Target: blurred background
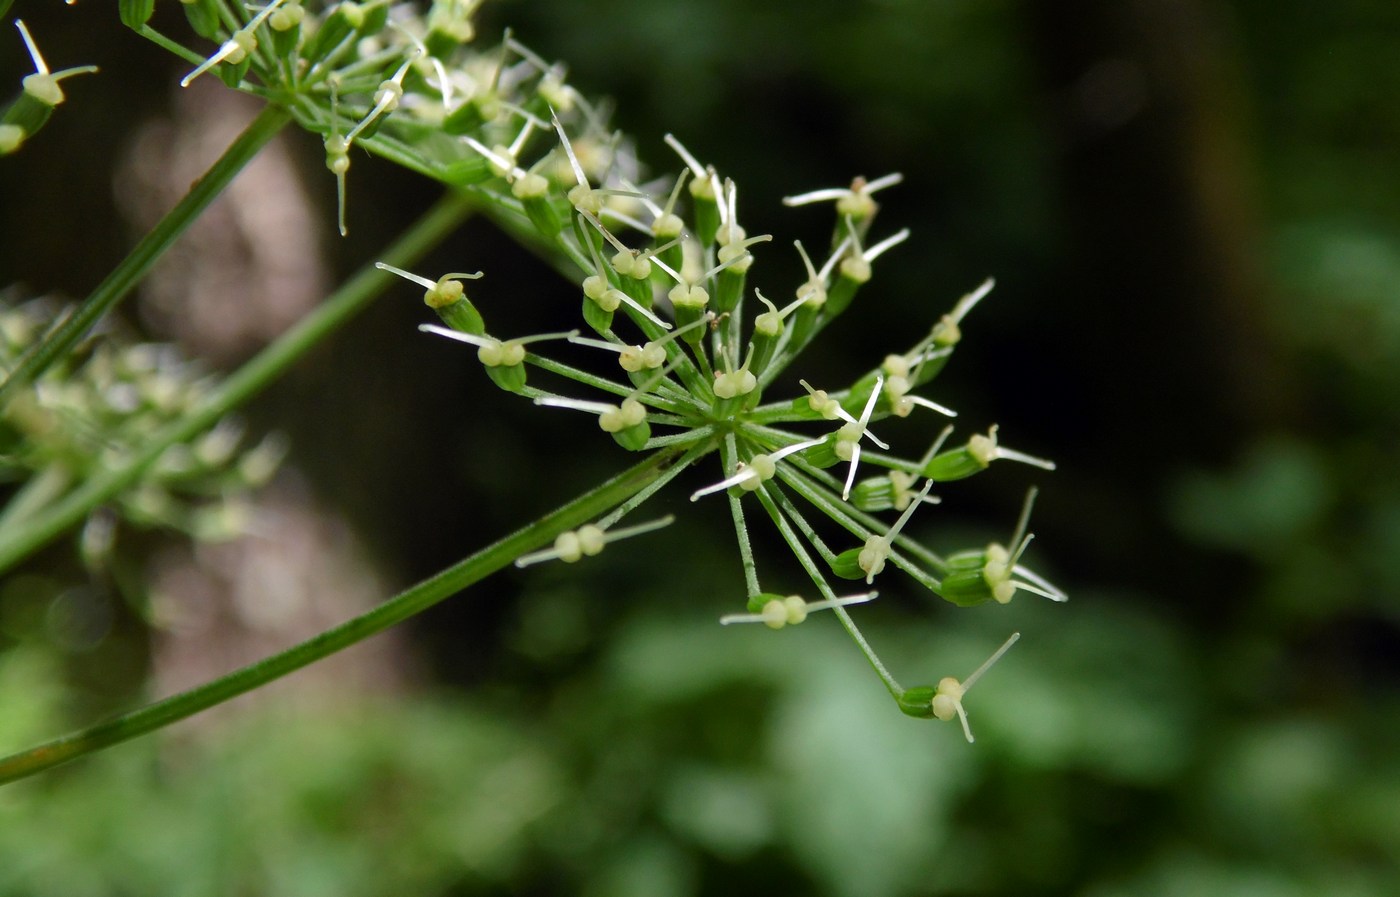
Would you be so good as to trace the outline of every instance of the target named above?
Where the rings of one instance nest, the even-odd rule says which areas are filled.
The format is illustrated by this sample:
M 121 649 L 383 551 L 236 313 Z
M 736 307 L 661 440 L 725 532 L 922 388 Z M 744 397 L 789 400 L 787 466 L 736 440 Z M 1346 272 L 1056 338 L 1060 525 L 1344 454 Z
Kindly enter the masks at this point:
M 966 701 L 977 737 L 900 717 L 833 620 L 776 633 L 714 625 L 742 600 L 742 576 L 723 504 L 685 501 L 709 470 L 654 503 L 681 521 L 631 551 L 500 575 L 386 636 L 169 731 L 0 790 L 0 894 L 467 894 L 1162 895 L 1282 897 L 1400 894 L 1400 102 L 1400 5 L 1374 0 L 1317 4 L 1255 0 L 864 0 L 496 1 L 480 14 L 485 40 L 507 26 L 591 96 L 607 96 L 653 172 L 675 171 L 665 132 L 736 180 L 747 230 L 819 245 L 830 227 L 827 210 L 783 208 L 781 196 L 900 170 L 905 184 L 882 193 L 877 233 L 912 228 L 850 313 L 815 347 L 832 383 L 911 343 L 963 293 L 991 274 L 999 286 L 964 324 L 964 342 L 933 393 L 974 430 L 999 422 L 1006 445 L 1060 462 L 1053 476 L 1011 464 L 941 491 L 945 502 L 910 525 L 936 551 L 1006 539 L 1028 485 L 1041 486 L 1031 564 L 1072 595 L 1062 607 L 1023 593 L 1011 606 L 961 610 L 892 581 L 858 619 L 906 684 L 968 674 L 1013 629 L 1024 636 Z M 0 749 L 10 750 L 211 677 L 308 635 L 447 565 L 631 462 L 587 427 L 494 390 L 468 352 L 421 337 L 416 290 L 390 294 L 245 411 L 250 433 L 284 432 L 291 455 L 258 501 L 252 537 L 218 545 L 124 529 L 108 562 L 83 567 L 73 537 L 0 582 Z M 121 29 L 104 3 L 16 2 L 53 68 L 97 62 L 37 139 L 0 165 L 0 282 L 82 298 L 257 110 L 207 77 L 180 93 L 183 65 Z M 132 330 L 229 369 L 286 327 L 432 202 L 434 186 L 365 156 L 350 170 L 349 238 L 334 238 L 334 188 L 317 141 L 291 133 L 245 174 L 124 314 Z M 421 271 L 488 269 L 474 295 L 509 334 L 552 329 L 576 290 L 482 222 L 471 222 Z M 793 289 L 801 272 L 790 252 L 772 249 L 749 276 L 770 295 Z M 15 33 L 0 34 L 0 76 L 10 85 L 31 68 Z M 781 551 L 760 543 L 767 570 L 782 569 Z M 183 34 L 174 3 L 156 21 Z

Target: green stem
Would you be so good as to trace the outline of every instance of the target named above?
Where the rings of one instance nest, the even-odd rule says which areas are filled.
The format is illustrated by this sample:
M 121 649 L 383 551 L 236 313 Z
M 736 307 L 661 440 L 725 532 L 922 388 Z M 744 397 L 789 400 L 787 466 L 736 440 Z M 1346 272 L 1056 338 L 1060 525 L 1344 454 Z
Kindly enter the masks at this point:
M 91 511 L 137 481 L 169 446 L 189 440 L 234 408 L 242 404 L 290 367 L 292 363 L 360 310 L 393 281 L 393 276 L 368 264 L 323 303 L 228 378 L 206 398 L 200 406 L 155 435 L 127 465 L 98 472 L 63 499 L 26 519 L 23 526 L 0 530 L 0 573 L 6 570 L 83 519 Z M 387 250 L 382 259 L 398 267 L 409 267 L 459 225 L 469 212 L 469 203 L 458 194 L 450 194 L 437 204 Z
M 169 725 L 249 691 L 357 643 L 423 611 L 506 566 L 523 555 L 546 546 L 560 534 L 588 522 L 607 509 L 637 494 L 664 475 L 685 453 L 678 447 L 656 452 L 638 464 L 525 527 L 401 593 L 380 606 L 282 652 L 210 682 L 97 725 L 0 759 L 0 784 L 26 777 L 82 756 Z
M 135 32 L 173 54 L 196 66 L 205 62 L 203 57 L 174 40 L 165 36 L 148 25 L 141 25 Z
M 72 480 L 72 474 L 62 462 L 53 462 L 31 476 L 27 482 L 13 494 L 0 515 L 0 532 L 18 525 L 28 517 L 55 501 L 69 486 Z
M 825 599 L 833 600 L 837 597 L 821 572 L 771 497 L 770 490 L 777 492 L 776 484 L 766 483 L 759 486 L 755 494 L 802 566 Z M 844 607 L 837 606 L 832 608 L 834 614 L 865 656 L 892 696 L 898 701 L 905 690 L 889 672 L 872 648 Z
M 49 366 L 72 350 L 73 346 L 88 333 L 92 326 L 143 279 L 157 260 L 265 145 L 291 120 L 290 114 L 279 106 L 266 106 L 202 177 L 193 184 L 189 193 L 154 227 L 77 309 L 25 356 L 19 366 L 0 385 L 0 408 L 13 391 L 35 381 Z
M 733 493 L 733 489 L 725 489 L 726 495 L 729 504 L 746 583 L 746 598 L 751 598 L 761 592 L 757 573 L 756 564 L 749 537 L 740 496 Z M 728 478 L 737 467 L 737 448 L 735 436 L 732 432 L 726 435 L 723 453 L 722 474 Z

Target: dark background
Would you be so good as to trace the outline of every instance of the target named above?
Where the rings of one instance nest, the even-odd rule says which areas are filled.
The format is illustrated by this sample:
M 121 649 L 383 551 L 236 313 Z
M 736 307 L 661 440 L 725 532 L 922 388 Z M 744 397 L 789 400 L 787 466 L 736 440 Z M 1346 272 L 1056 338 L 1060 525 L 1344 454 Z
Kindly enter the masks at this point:
M 967 700 L 978 740 L 898 717 L 830 620 L 785 633 L 719 631 L 714 617 L 735 607 L 743 583 L 723 507 L 683 500 L 708 472 L 658 502 L 682 521 L 619 556 L 502 575 L 407 626 L 345 677 L 300 675 L 271 697 L 0 794 L 0 893 L 390 893 L 637 893 L 1383 895 L 1400 889 L 1400 409 L 1400 8 L 1389 3 L 1133 2 L 600 2 L 488 4 L 479 22 L 488 41 L 506 25 L 544 57 L 567 60 L 576 87 L 616 101 L 615 120 L 657 173 L 675 170 L 665 132 L 736 180 L 747 230 L 820 245 L 826 213 L 781 206 L 781 196 L 901 170 L 905 184 L 881 194 L 880 230 L 912 229 L 912 240 L 885 256 L 863 298 L 804 361 L 838 383 L 912 342 L 961 294 L 992 274 L 999 286 L 964 325 L 965 339 L 935 394 L 976 428 L 999 422 L 1005 444 L 1059 461 L 1053 476 L 1010 465 L 950 488 L 919 532 L 938 551 L 1006 537 L 1027 484 L 1041 485 L 1031 563 L 1073 596 L 1062 608 L 1023 593 L 1011 607 L 962 611 L 895 588 L 860 618 L 901 679 L 965 674 L 1013 628 L 1024 640 Z M 276 494 L 330 532 L 302 585 L 342 595 L 367 579 L 366 602 L 437 570 L 628 463 L 581 424 L 494 391 L 467 357 L 414 332 L 424 310 L 402 291 L 377 305 L 246 410 L 251 429 L 287 432 L 294 447 Z M 16 3 L 54 68 L 95 61 L 104 72 L 67 82 L 69 101 L 20 155 L 0 161 L 0 280 L 78 298 L 90 290 L 141 232 L 117 200 L 141 127 L 192 112 L 173 85 L 186 66 L 126 33 L 101 3 Z M 110 633 L 81 643 L 11 625 L 0 646 L 0 735 L 72 724 L 207 673 L 168 660 L 248 634 L 205 628 L 192 649 L 129 596 L 112 598 Z M 315 140 L 291 134 L 284 151 L 314 211 L 305 250 L 330 284 L 369 259 L 435 197 L 433 185 L 365 156 L 350 171 L 350 238 L 333 239 L 334 191 Z M 421 270 L 488 270 L 480 288 L 510 333 L 557 329 L 552 313 L 577 301 L 573 287 L 478 221 Z M 233 301 L 203 331 L 147 297 L 127 311 L 133 326 L 230 367 L 261 341 Z M 773 250 L 750 275 L 772 296 L 799 281 L 797 261 Z M 147 569 L 168 570 L 171 540 L 137 535 L 128 544 Z M 30 71 L 13 33 L 0 36 L 0 76 Z M 70 542 L 39 559 L 61 572 Z

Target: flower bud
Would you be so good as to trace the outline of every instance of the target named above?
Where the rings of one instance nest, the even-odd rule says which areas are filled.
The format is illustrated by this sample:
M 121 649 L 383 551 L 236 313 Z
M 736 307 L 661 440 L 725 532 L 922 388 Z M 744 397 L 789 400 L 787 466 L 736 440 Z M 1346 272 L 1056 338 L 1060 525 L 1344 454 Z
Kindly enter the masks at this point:
M 971 437 L 966 445 L 934 456 L 923 468 L 922 475 L 940 482 L 947 482 L 966 478 L 986 469 L 994 459 L 1014 460 L 1051 471 L 1056 467 L 1052 462 L 999 446 L 997 442 L 997 426 L 993 425 L 986 435 L 977 434 Z

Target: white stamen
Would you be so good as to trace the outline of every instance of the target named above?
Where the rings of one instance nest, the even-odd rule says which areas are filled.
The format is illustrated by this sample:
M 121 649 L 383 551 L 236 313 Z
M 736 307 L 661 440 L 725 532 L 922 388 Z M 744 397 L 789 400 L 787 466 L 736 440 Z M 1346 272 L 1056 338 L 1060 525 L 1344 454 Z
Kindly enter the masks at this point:
M 598 555 L 606 544 L 657 530 L 674 522 L 674 516 L 668 515 L 662 518 L 642 524 L 616 529 L 604 529 L 593 524 L 584 525 L 578 529 L 560 534 L 551 548 L 523 555 L 515 561 L 515 567 L 521 568 L 548 560 L 559 559 L 567 563 L 573 563 L 585 556 Z
M 698 161 L 680 142 L 673 134 L 667 133 L 663 139 L 682 159 L 694 177 L 703 179 L 706 175 L 706 169 Z M 680 189 L 678 184 L 677 191 Z
M 906 228 L 864 251 L 863 256 L 867 262 L 873 262 L 882 254 L 889 249 L 907 240 L 910 235 L 910 230 Z
M 199 66 L 180 80 L 180 87 L 185 88 L 197 77 L 241 50 L 245 54 L 253 52 L 257 45 L 254 32 L 285 0 L 273 0 L 242 28 L 235 32 L 219 49 L 215 54 L 207 59 Z
M 470 147 L 489 161 L 509 181 L 526 176 L 527 172 L 519 167 L 513 159 L 507 159 L 479 142 L 475 138 L 468 136 L 460 138 Z
M 975 742 L 962 701 L 965 694 L 975 683 L 1020 637 L 1020 633 L 1013 633 L 996 652 L 962 683 L 952 677 L 946 677 L 940 681 L 932 701 L 932 711 L 937 718 L 948 721 L 955 713 L 961 722 L 966 740 L 970 743 Z
M 817 611 L 863 603 L 873 600 L 878 597 L 878 592 L 872 592 L 808 603 L 799 596 L 794 595 L 782 600 L 775 599 L 767 603 L 762 613 L 747 613 L 726 615 L 720 619 L 721 626 L 739 623 L 763 623 L 774 629 L 779 629 L 786 625 L 794 625 L 804 621 L 809 614 Z

